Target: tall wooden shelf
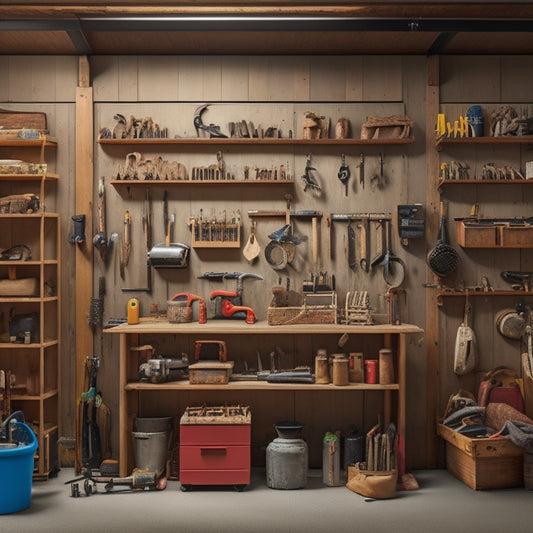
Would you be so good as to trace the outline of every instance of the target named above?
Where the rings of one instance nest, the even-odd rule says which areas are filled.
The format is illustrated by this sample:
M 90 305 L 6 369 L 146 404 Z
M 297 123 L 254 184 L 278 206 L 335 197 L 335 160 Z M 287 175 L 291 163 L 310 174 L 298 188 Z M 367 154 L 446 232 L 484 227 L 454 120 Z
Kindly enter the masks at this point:
M 250 325 L 240 321 L 222 320 L 210 320 L 205 324 L 190 323 L 172 324 L 165 320 L 142 318 L 138 325 L 124 324 L 105 330 L 108 334 L 119 335 L 120 339 L 119 364 L 120 374 L 118 386 L 119 392 L 119 461 L 120 475 L 125 475 L 130 471 L 132 464 L 131 435 L 131 419 L 137 412 L 145 394 L 177 393 L 185 395 L 193 391 L 215 391 L 222 402 L 231 394 L 232 399 L 235 394 L 246 396 L 250 391 L 261 391 L 265 394 L 275 394 L 285 390 L 296 394 L 307 391 L 322 394 L 344 392 L 348 394 L 364 392 L 381 393 L 383 397 L 383 420 L 385 425 L 394 418 L 400 437 L 400 470 L 404 470 L 406 417 L 405 400 L 407 345 L 407 335 L 423 332 L 419 327 L 407 324 L 399 325 L 378 325 L 368 326 L 328 324 L 309 324 L 281 326 L 270 326 L 265 321 Z M 171 337 L 173 344 L 178 345 L 181 337 L 191 336 L 197 339 L 204 337 L 225 339 L 236 336 L 246 338 L 246 343 L 253 346 L 264 336 L 286 335 L 293 336 L 338 336 L 346 333 L 351 336 L 377 336 L 383 345 L 394 349 L 397 382 L 385 385 L 357 383 L 342 387 L 316 384 L 271 383 L 259 381 L 237 381 L 222 385 L 190 385 L 188 381 L 177 381 L 158 384 L 139 382 L 135 358 L 130 349 L 156 337 Z M 396 395 L 397 412 L 394 417 L 392 411 L 392 393 Z
M 29 295 L 0 294 L 0 312 L 5 322 L 0 329 L 5 332 L 0 339 L 0 369 L 11 371 L 15 376 L 15 386 L 22 387 L 11 394 L 11 411 L 21 410 L 37 436 L 39 446 L 35 457 L 34 479 L 46 479 L 58 472 L 57 441 L 59 436 L 60 384 L 60 214 L 47 211 L 48 183 L 57 184 L 59 175 L 51 171 L 44 174 L 0 174 L 0 196 L 25 192 L 31 192 L 39 195 L 40 211 L 28 214 L 1 214 L 0 250 L 23 244 L 31 249 L 31 259 L 0 262 L 0 278 L 8 279 L 8 270 L 16 272 L 16 278 L 37 278 L 37 288 L 35 294 Z M 18 158 L 27 162 L 44 163 L 46 150 L 56 148 L 57 141 L 49 136 L 38 140 L 0 140 L 0 158 Z M 15 314 L 39 313 L 35 339 L 30 343 L 11 342 L 8 325 L 9 318 L 12 308 Z M 48 284 L 51 280 L 56 289 L 51 293 Z

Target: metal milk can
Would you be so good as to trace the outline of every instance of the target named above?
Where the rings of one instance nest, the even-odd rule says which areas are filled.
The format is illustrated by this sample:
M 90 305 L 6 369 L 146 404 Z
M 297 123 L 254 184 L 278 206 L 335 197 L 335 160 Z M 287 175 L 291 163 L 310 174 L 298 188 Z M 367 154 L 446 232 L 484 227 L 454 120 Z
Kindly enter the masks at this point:
M 273 425 L 278 433 L 278 437 L 268 444 L 266 452 L 266 469 L 267 487 L 275 489 L 295 489 L 304 488 L 307 483 L 308 459 L 308 447 L 306 443 L 300 436 L 303 425 L 298 423 L 283 422 L 279 422 Z

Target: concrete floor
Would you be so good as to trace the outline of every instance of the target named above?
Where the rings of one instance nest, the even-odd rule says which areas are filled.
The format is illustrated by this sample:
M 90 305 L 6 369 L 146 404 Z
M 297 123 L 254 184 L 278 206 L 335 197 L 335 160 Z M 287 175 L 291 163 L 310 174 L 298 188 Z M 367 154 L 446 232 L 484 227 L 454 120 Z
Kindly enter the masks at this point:
M 451 533 L 461 531 L 489 533 L 493 532 L 528 533 L 533 530 L 532 517 L 533 492 L 520 488 L 484 491 L 474 491 L 453 477 L 445 470 L 426 470 L 413 472 L 420 487 L 417 491 L 398 492 L 396 499 L 379 501 L 366 499 L 344 487 L 327 487 L 323 485 L 320 471 L 310 471 L 307 488 L 298 490 L 273 490 L 266 486 L 264 469 L 253 469 L 251 485 L 241 493 L 227 487 L 205 490 L 195 489 L 185 492 L 179 491 L 179 482 L 171 480 L 165 490 L 109 494 L 100 491 L 90 496 L 71 497 L 70 485 L 64 483 L 74 477 L 73 469 L 62 469 L 56 478 L 43 482 L 33 482 L 31 507 L 17 513 L 0 516 L 0 532 L 21 533 L 40 531 L 85 533 L 174 531 L 179 533 L 200 532 L 264 532 L 281 531 L 285 533 L 342 532 L 394 533 L 398 532 Z

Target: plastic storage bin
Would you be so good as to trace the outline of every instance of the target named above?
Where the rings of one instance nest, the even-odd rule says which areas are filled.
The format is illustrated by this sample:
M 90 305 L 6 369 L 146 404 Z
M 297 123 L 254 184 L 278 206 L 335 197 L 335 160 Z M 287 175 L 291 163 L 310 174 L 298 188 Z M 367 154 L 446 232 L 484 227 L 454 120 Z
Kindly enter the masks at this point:
M 13 422 L 13 440 L 19 444 L 0 443 L 0 514 L 13 513 L 28 508 L 31 502 L 32 480 L 34 464 L 34 456 L 38 445 L 36 435 L 26 424 L 19 422 Z

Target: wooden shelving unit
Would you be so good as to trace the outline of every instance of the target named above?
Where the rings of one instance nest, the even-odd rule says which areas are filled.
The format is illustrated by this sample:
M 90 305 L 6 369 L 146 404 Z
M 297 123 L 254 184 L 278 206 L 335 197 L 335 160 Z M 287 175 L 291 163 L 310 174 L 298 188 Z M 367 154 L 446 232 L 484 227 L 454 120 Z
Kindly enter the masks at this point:
M 11 310 L 17 314 L 37 313 L 35 338 L 29 343 L 12 342 L 8 333 L 0 339 L 0 369 L 11 371 L 16 377 L 15 384 L 21 388 L 11 395 L 11 411 L 21 410 L 37 436 L 39 445 L 34 468 L 34 479 L 46 479 L 58 471 L 57 442 L 59 436 L 60 378 L 60 214 L 47 211 L 47 183 L 56 184 L 60 175 L 50 172 L 43 174 L 0 174 L 0 190 L 10 194 L 23 191 L 39 194 L 40 211 L 29 214 L 1 214 L 0 249 L 7 249 L 13 246 L 24 244 L 31 250 L 31 257 L 27 260 L 4 261 L 0 263 L 0 278 L 8 278 L 8 270 L 16 272 L 16 278 L 36 278 L 38 289 L 34 295 L 0 295 L 0 313 L 5 321 L 1 331 L 9 332 L 8 323 Z M 4 157 L 26 159 L 41 163 L 45 163 L 45 150 L 57 146 L 55 139 L 47 137 L 37 140 L 0 140 L 0 154 Z

